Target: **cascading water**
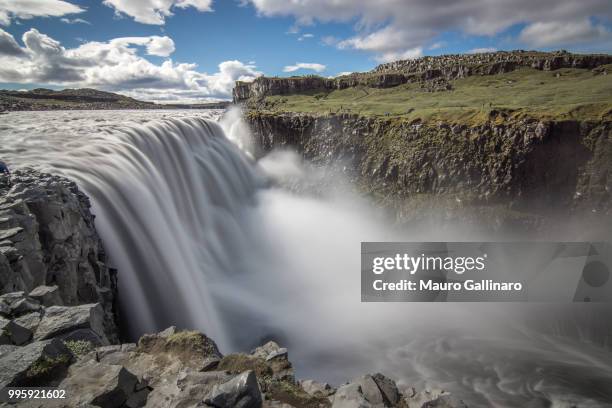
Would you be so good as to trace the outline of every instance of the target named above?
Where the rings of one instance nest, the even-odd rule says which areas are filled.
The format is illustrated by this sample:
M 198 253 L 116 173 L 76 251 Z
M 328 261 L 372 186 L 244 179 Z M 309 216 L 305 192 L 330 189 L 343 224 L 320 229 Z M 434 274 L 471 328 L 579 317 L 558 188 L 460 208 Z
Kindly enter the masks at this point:
M 449 240 L 465 238 L 461 231 L 442 237 L 431 231 L 396 231 L 364 200 L 353 194 L 339 177 L 301 162 L 293 152 L 274 152 L 256 163 L 248 156 L 255 148 L 237 114 L 226 116 L 219 125 L 212 114 L 197 112 L 97 112 L 65 112 L 13 113 L 0 117 L 0 156 L 12 166 L 31 166 L 72 177 L 91 196 L 98 229 L 114 266 L 119 269 L 120 297 L 126 330 L 133 337 L 173 325 L 202 330 L 217 341 L 224 352 L 246 349 L 271 336 L 288 346 L 299 375 L 341 381 L 363 372 L 380 370 L 418 388 L 430 385 L 440 386 L 471 402 L 471 406 L 520 406 L 539 401 L 544 406 L 602 406 L 612 402 L 612 368 L 609 348 L 610 328 L 586 323 L 585 317 L 601 322 L 611 314 L 609 308 L 587 305 L 555 306 L 538 305 L 414 304 L 361 304 L 359 293 L 359 242 L 369 240 Z M 537 316 L 538 331 L 524 322 L 526 315 Z M 285 187 L 270 187 L 270 179 Z

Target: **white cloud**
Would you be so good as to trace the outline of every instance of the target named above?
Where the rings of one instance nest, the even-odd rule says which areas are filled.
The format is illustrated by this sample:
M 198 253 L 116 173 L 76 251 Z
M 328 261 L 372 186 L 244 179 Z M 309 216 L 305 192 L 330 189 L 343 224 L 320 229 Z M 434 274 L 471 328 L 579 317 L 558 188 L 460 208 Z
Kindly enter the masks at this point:
M 165 25 L 165 18 L 173 15 L 172 8 L 179 8 L 183 9 L 192 7 L 201 12 L 207 12 L 212 11 L 212 0 L 104 0 L 103 4 L 113 8 L 118 15 L 124 14 L 133 18 L 137 22 L 145 24 L 160 25 Z
M 411 54 L 418 48 L 423 48 L 443 32 L 453 31 L 462 34 L 485 36 L 494 36 L 517 24 L 528 24 L 527 31 L 520 38 L 529 46 L 572 44 L 588 38 L 599 37 L 603 34 L 603 25 L 586 27 L 584 21 L 594 17 L 609 24 L 612 19 L 612 8 L 609 0 L 511 0 L 437 0 L 434 5 L 431 0 L 330 0 L 243 0 L 251 2 L 261 16 L 293 16 L 297 25 L 307 25 L 316 22 L 340 22 L 351 23 L 355 21 L 355 35 L 335 42 L 339 48 L 360 50 L 374 54 L 378 60 L 386 60 L 394 55 Z M 548 35 L 554 26 L 563 28 L 566 34 Z M 543 22 L 549 26 L 531 26 Z M 543 37 L 538 37 L 537 33 L 542 33 Z
M 352 71 L 342 71 L 344 72 L 339 72 L 338 74 L 327 77 L 329 78 L 337 78 L 343 76 L 349 75 L 353 73 Z
M 313 38 L 314 36 L 314 35 L 310 33 L 306 33 L 302 35 L 298 38 L 298 41 L 303 41 L 305 39 Z
M 173 40 L 166 36 L 162 37 L 158 36 L 152 36 L 148 37 L 124 37 L 111 40 L 111 44 L 122 45 L 131 45 L 129 44 L 144 46 L 148 55 L 151 55 L 163 57 L 169 57 L 175 50 L 175 45 Z
M 316 72 L 320 72 L 324 71 L 327 67 L 325 65 L 317 63 L 297 63 L 294 65 L 289 65 L 284 67 L 283 71 L 286 72 L 293 72 L 297 71 L 301 69 L 306 70 L 312 70 Z
M 566 22 L 560 21 L 538 22 L 532 23 L 522 30 L 519 37 L 522 42 L 536 46 L 541 47 L 560 45 L 567 45 L 590 42 L 597 42 L 612 39 L 612 32 L 607 28 L 600 24 L 594 24 L 590 19 L 586 18 L 579 21 L 572 21 Z
M 38 83 L 71 87 L 89 87 L 124 93 L 146 100 L 185 100 L 226 99 L 230 97 L 233 85 L 236 80 L 250 81 L 261 75 L 253 64 L 245 64 L 239 61 L 225 61 L 218 65 L 218 72 L 210 74 L 198 71 L 196 64 L 174 62 L 170 59 L 166 59 L 160 64 L 154 64 L 139 54 L 142 46 L 147 54 L 168 57 L 174 50 L 174 42 L 168 37 L 130 37 L 118 38 L 105 42 L 87 42 L 75 48 L 67 49 L 54 39 L 34 29 L 28 31 L 22 36 L 23 46 L 19 45 L 12 35 L 0 28 L 0 82 L 12 82 L 25 84 Z
M 435 50 L 446 47 L 447 45 L 448 44 L 444 41 L 438 41 L 440 42 L 435 42 L 435 43 L 429 46 L 429 50 Z
M 415 47 L 417 48 L 407 50 L 402 52 L 388 52 L 375 56 L 376 61 L 382 63 L 396 61 L 400 60 L 413 59 L 423 56 L 423 51 L 422 47 Z
M 84 19 L 78 18 L 71 19 L 69 18 L 62 18 L 60 19 L 63 23 L 70 24 L 85 24 L 90 25 L 92 24 L 88 21 Z
M 498 50 L 496 48 L 492 47 L 485 47 L 481 48 L 475 48 L 468 51 L 467 53 L 471 54 L 490 53 L 495 52 Z
M 0 0 L 0 24 L 5 26 L 9 25 L 13 19 L 29 19 L 37 17 L 60 17 L 66 15 L 80 13 L 86 10 L 74 4 L 60 0 Z

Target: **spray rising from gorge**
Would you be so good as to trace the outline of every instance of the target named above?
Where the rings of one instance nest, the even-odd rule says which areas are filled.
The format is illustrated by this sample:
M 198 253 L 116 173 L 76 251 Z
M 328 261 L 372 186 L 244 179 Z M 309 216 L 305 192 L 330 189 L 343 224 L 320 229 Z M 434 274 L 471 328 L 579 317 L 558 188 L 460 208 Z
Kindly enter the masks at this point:
M 609 340 L 607 328 L 586 332 L 574 324 L 571 313 L 581 318 L 594 315 L 594 306 L 575 305 L 565 322 L 554 321 L 559 311 L 540 307 L 539 332 L 524 323 L 524 316 L 534 312 L 532 305 L 493 306 L 429 304 L 362 304 L 359 300 L 359 242 L 368 241 L 441 239 L 432 230 L 403 231 L 392 228 L 375 208 L 354 193 L 342 177 L 308 165 L 290 151 L 273 152 L 257 162 L 252 159 L 253 143 L 237 112 L 228 113 L 219 124 L 213 120 L 215 115 L 189 112 L 69 112 L 23 113 L 2 119 L 0 134 L 4 159 L 14 166 L 30 166 L 73 178 L 93 200 L 97 227 L 113 264 L 119 271 L 121 309 L 126 318 L 125 331 L 131 338 L 172 325 L 199 329 L 216 339 L 224 351 L 248 348 L 272 337 L 289 346 L 300 373 L 342 381 L 341 375 L 379 369 L 394 373 L 406 384 L 447 384 L 458 395 L 486 406 L 491 400 L 519 404 L 543 393 L 552 401 L 585 401 L 588 379 L 597 380 L 603 394 L 612 377 L 612 366 L 594 361 L 609 361 L 609 352 L 600 346 Z M 444 240 L 465 238 L 460 230 Z

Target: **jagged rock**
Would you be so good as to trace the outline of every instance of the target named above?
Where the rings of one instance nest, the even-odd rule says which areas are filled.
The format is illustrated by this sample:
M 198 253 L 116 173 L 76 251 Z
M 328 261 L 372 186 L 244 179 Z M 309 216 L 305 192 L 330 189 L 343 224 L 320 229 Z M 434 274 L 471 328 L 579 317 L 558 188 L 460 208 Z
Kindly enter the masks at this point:
M 269 341 L 263 345 L 256 348 L 251 352 L 252 355 L 259 358 L 265 359 L 273 352 L 277 351 L 281 348 L 280 347 L 277 343 L 273 341 Z
M 21 316 L 14 319 L 15 323 L 16 323 L 25 328 L 31 331 L 32 333 L 36 331 L 41 319 L 41 312 L 32 312 L 34 313 L 29 313 Z
M 201 366 L 200 372 L 201 371 L 212 371 L 216 369 L 217 369 L 221 360 L 219 357 L 208 357 L 203 360 L 202 368 Z
M 384 401 L 386 406 L 394 406 L 399 403 L 400 399 L 400 393 L 396 384 L 395 381 L 392 380 L 379 373 L 375 373 L 372 377 L 384 397 Z
M 388 404 L 385 404 L 385 397 L 381 391 L 377 383 L 372 376 L 368 374 L 358 378 L 352 381 L 353 384 L 356 384 L 360 387 L 361 393 L 366 400 L 373 406 L 378 407 L 383 407 Z
M 15 316 L 19 316 L 21 315 L 39 311 L 41 310 L 41 306 L 36 300 L 30 299 L 28 297 L 17 300 L 10 305 L 10 311 L 11 315 Z
M 373 406 L 366 399 L 363 394 L 360 386 L 356 383 L 349 383 L 338 388 L 332 399 L 332 408 L 372 408 Z
M 278 358 L 284 358 L 284 359 L 288 358 L 288 350 L 285 348 L 280 348 L 277 350 L 273 351 L 266 357 L 266 361 L 269 361 Z
M 64 305 L 60 295 L 59 289 L 57 285 L 49 286 L 41 285 L 32 290 L 29 294 L 29 297 L 33 298 L 46 307 L 50 306 L 59 305 Z
M 23 292 L 30 293 L 45 306 L 58 304 L 73 305 L 88 303 L 100 303 L 104 311 L 104 325 L 110 341 L 117 341 L 117 332 L 114 322 L 113 300 L 116 294 L 116 281 L 106 264 L 103 248 L 94 226 L 94 218 L 90 211 L 90 201 L 72 181 L 26 168 L 13 171 L 11 188 L 0 187 L 2 198 L 0 209 L 0 235 L 5 238 L 0 240 L 0 292 L 20 292 L 19 298 L 25 297 Z M 4 313 L 5 305 L 10 305 L 15 299 L 12 294 L 0 297 L 0 313 Z M 15 313 L 26 313 L 32 311 L 16 309 Z M 27 308 L 29 301 L 22 301 L 22 308 Z
M 466 404 L 462 401 L 455 398 L 449 395 L 443 395 L 445 396 L 440 396 L 433 400 L 425 402 L 420 408 L 468 408 Z
M 80 406 L 84 404 L 89 404 L 103 408 L 118 408 L 127 406 L 135 408 L 144 406 L 149 391 L 146 386 L 140 383 L 137 377 L 125 368 L 119 365 L 110 365 L 89 360 L 70 366 L 67 378 L 60 383 L 58 388 L 66 390 L 66 394 L 70 397 L 71 406 Z M 129 400 L 131 405 L 126 404 Z
M 22 347 L 19 347 L 8 353 L 0 356 L 0 390 L 8 386 L 26 386 L 33 383 L 38 379 L 47 377 L 53 374 L 56 370 L 64 368 L 68 365 L 73 358 L 72 354 L 60 340 L 56 339 L 34 342 Z
M 254 371 L 247 371 L 222 384 L 214 386 L 212 391 L 204 401 L 208 405 L 217 408 L 260 408 L 262 405 L 262 397 Z
M 22 291 L 18 291 L 14 292 L 6 293 L 2 295 L 0 295 L 0 302 L 1 302 L 10 307 L 13 303 L 25 297 L 25 293 Z
M 314 380 L 303 380 L 298 383 L 304 391 L 310 395 L 315 396 L 327 396 L 332 395 L 334 391 L 332 387 L 327 383 L 321 383 Z
M 23 345 L 30 341 L 32 337 L 32 331 L 27 328 L 20 325 L 14 321 L 8 321 L 5 323 L 0 322 L 0 344 L 13 344 L 19 346 Z
M 91 329 L 101 339 L 103 343 L 108 344 L 104 329 L 104 312 L 102 308 L 99 304 L 89 304 L 85 305 L 75 306 L 70 307 L 66 306 L 53 306 L 46 308 L 45 313 L 34 335 L 34 339 L 45 339 L 69 333 L 78 329 Z

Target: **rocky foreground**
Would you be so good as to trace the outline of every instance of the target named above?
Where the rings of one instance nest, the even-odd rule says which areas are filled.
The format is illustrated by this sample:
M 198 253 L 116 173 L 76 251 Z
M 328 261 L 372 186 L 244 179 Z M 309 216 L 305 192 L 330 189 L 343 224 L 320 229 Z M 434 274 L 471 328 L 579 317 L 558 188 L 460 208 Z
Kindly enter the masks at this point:
M 173 327 L 156 334 L 143 335 L 137 343 L 120 344 L 116 322 L 119 318 L 114 307 L 117 291 L 117 276 L 107 265 L 101 241 L 96 232 L 88 198 L 70 180 L 29 169 L 15 171 L 10 185 L 5 178 L 0 184 L 0 398 L 6 397 L 7 387 L 56 387 L 65 391 L 66 399 L 24 400 L 10 404 L 26 407 L 98 407 L 107 408 L 164 407 L 242 407 L 324 407 L 347 408 L 386 407 L 464 407 L 464 403 L 441 391 L 418 393 L 410 387 L 399 388 L 393 380 L 379 373 L 365 375 L 338 387 L 312 380 L 297 380 L 286 349 L 271 341 L 247 353 L 222 354 L 212 339 L 197 331 L 180 331 Z

